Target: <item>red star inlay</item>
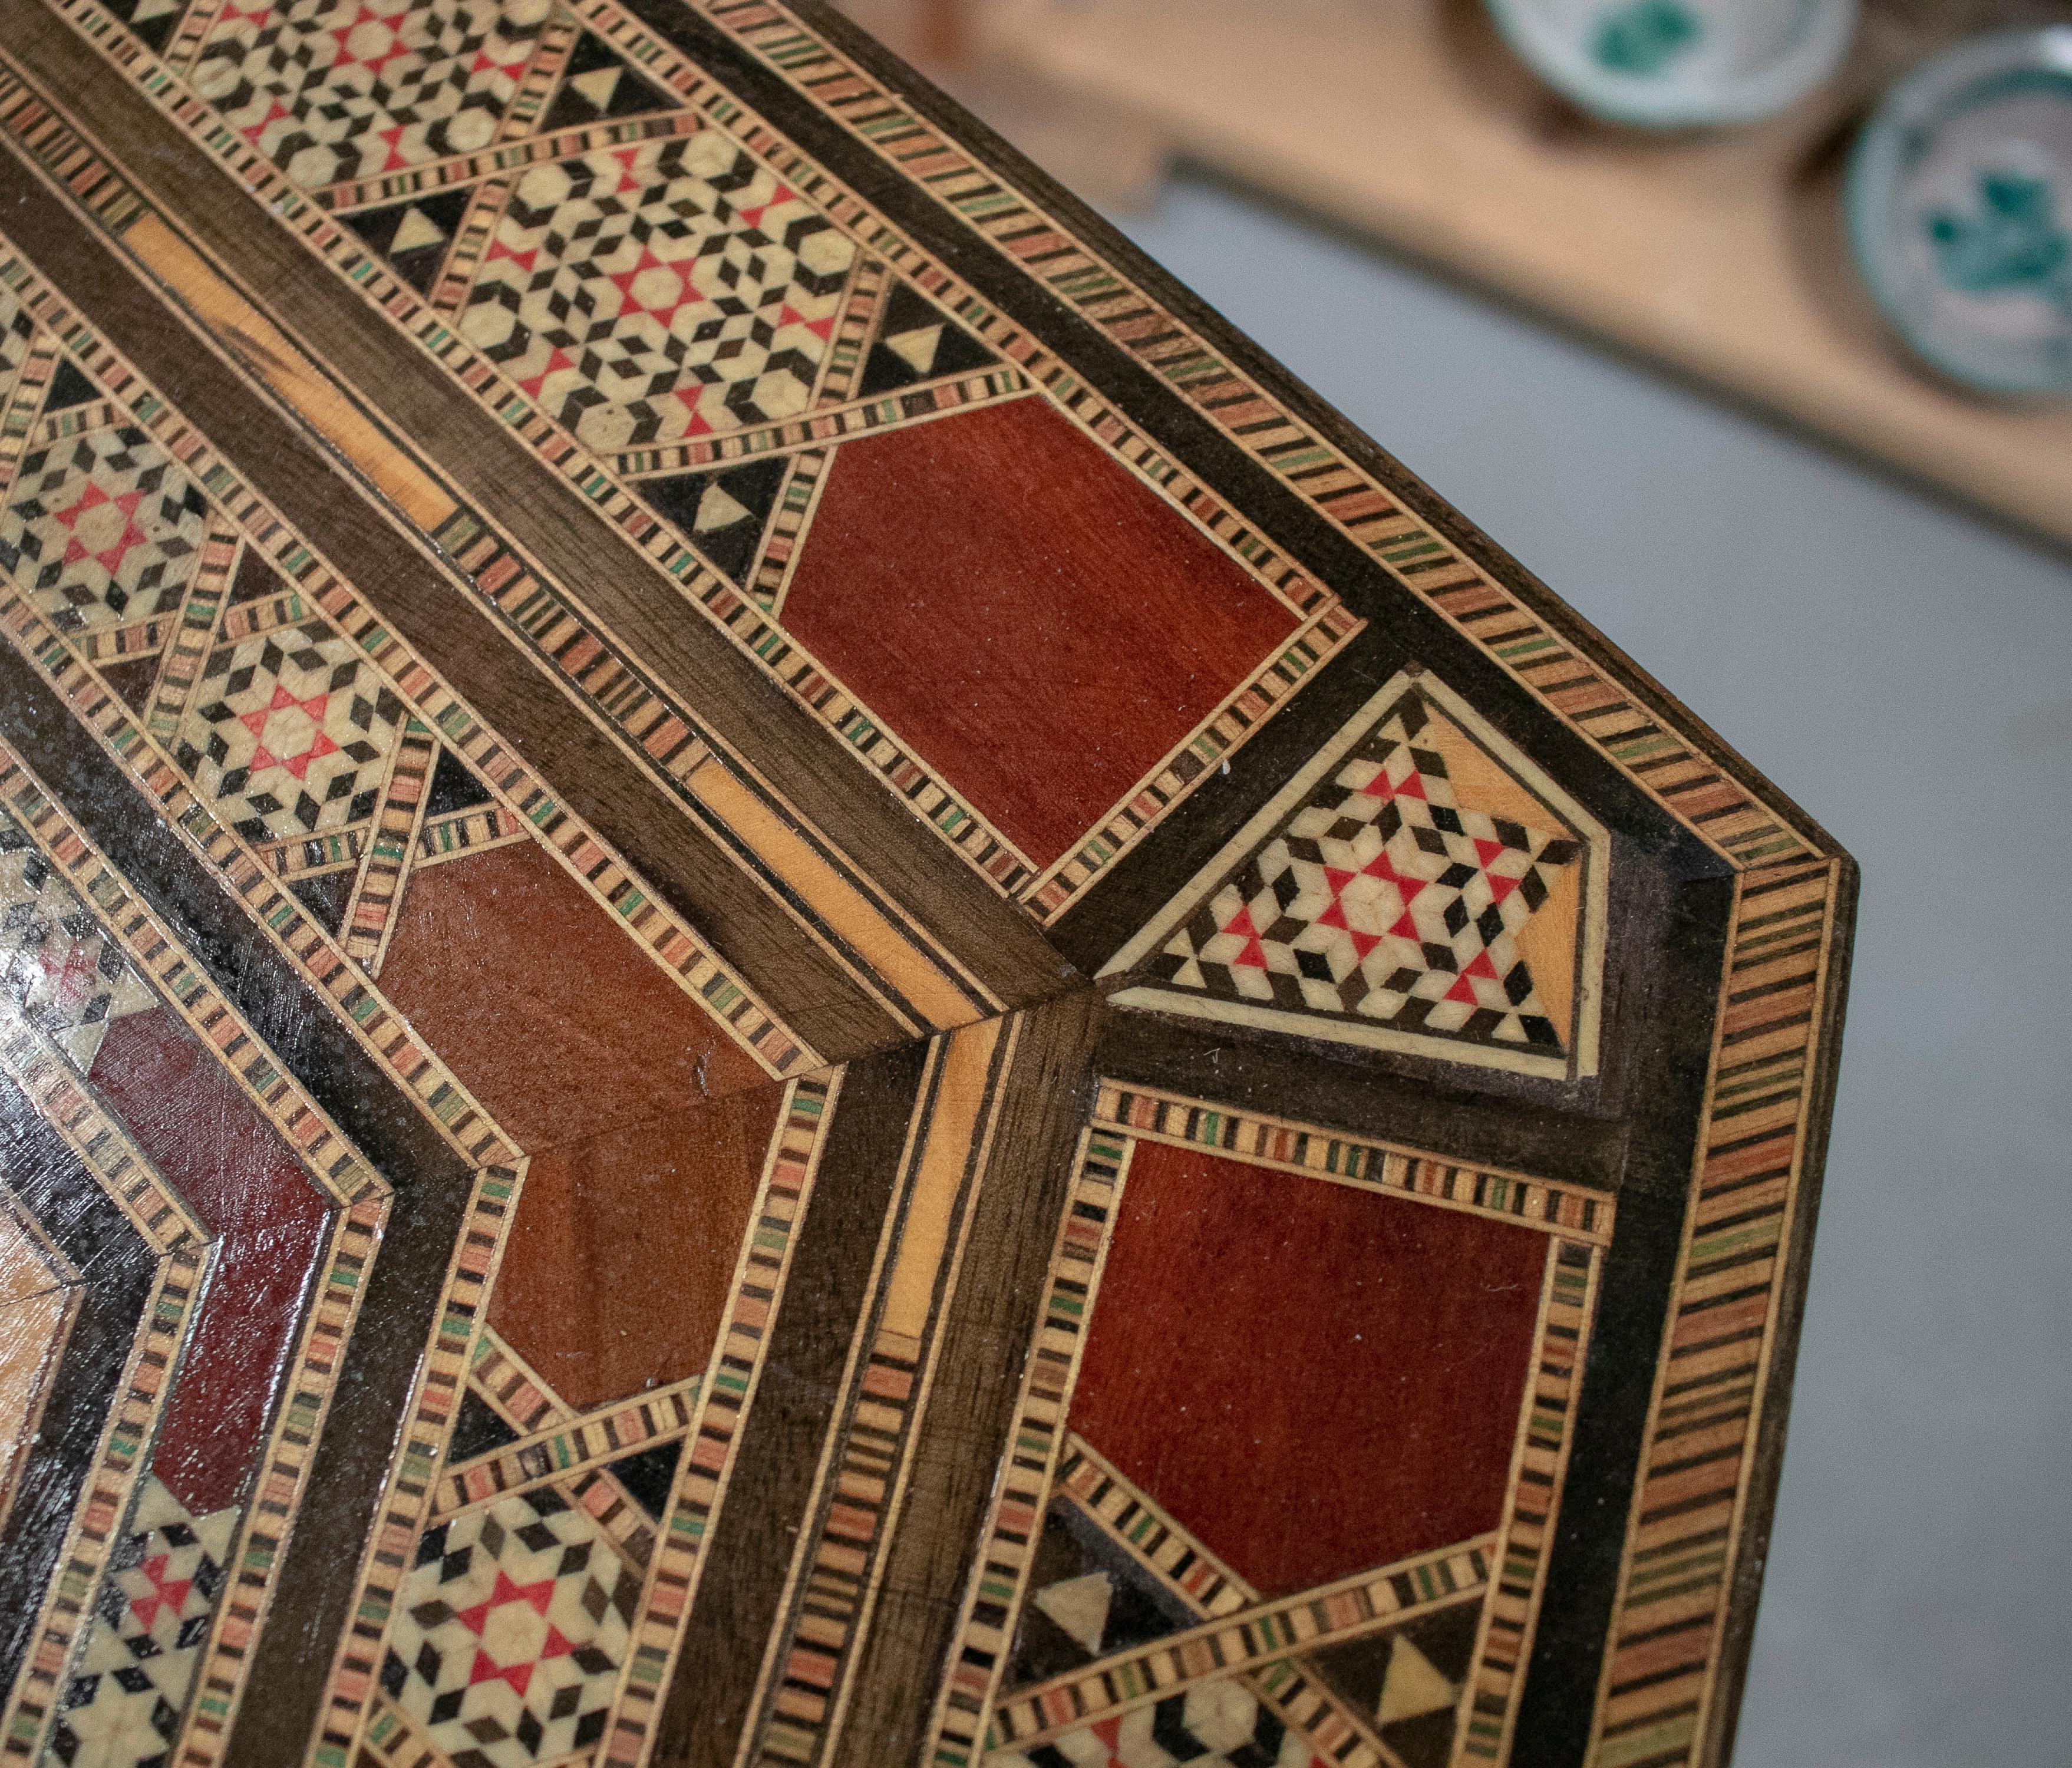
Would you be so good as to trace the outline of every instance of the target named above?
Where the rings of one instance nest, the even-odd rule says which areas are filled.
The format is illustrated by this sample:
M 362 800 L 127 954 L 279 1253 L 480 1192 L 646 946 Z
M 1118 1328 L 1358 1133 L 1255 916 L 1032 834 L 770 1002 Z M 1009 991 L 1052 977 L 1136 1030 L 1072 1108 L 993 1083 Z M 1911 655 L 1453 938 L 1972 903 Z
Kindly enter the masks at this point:
M 698 408 L 705 389 L 701 384 L 676 389 L 672 395 L 691 413 L 689 421 L 684 433 L 686 437 L 711 434 L 712 426 L 702 417 Z
M 641 150 L 636 147 L 619 150 L 610 155 L 621 167 L 619 183 L 606 195 L 615 196 L 641 190 L 643 187 L 640 179 L 635 175 L 634 166 Z
M 1317 917 L 1316 924 L 1331 927 L 1345 933 L 1352 942 L 1358 956 L 1363 960 L 1381 937 L 1351 927 L 1345 915 L 1342 892 L 1359 874 L 1326 866 L 1324 870 L 1332 894 L 1332 901 L 1326 909 Z
M 1444 998 L 1473 1005 L 1478 1004 L 1478 996 L 1472 986 L 1470 978 L 1479 978 L 1494 982 L 1501 981 L 1486 948 L 1476 956 L 1459 974 L 1455 982 L 1447 991 Z
M 1103 1768 L 1121 1768 L 1120 1733 L 1123 1721 L 1120 1717 L 1096 1721 L 1089 1729 L 1108 1753 L 1110 1760 Z
M 1363 873 L 1396 886 L 1403 903 L 1403 914 L 1388 931 L 1392 935 L 1414 940 L 1421 939 L 1410 911 L 1416 898 L 1427 887 L 1428 882 L 1400 874 L 1392 866 L 1385 851 L 1379 853 L 1362 868 Z
M 333 37 L 338 45 L 333 70 L 354 66 L 365 67 L 377 80 L 389 62 L 413 53 L 401 41 L 389 18 L 361 3 L 352 20 L 325 33 Z M 376 53 L 356 52 L 350 47 L 351 38 L 366 24 L 376 27 L 385 46 Z
M 498 239 L 491 241 L 485 259 L 485 264 L 495 262 L 498 258 L 508 258 L 528 275 L 533 271 L 539 250 L 537 247 L 528 248 L 523 251 L 514 251 Z
M 169 1579 L 165 1576 L 171 1555 L 162 1552 L 146 1558 L 138 1569 L 150 1587 L 150 1593 L 131 1597 L 130 1607 L 138 1624 L 148 1633 L 162 1607 L 170 1609 L 176 1619 L 184 1608 L 193 1583 L 192 1578 Z
M 557 346 L 552 352 L 548 362 L 538 375 L 520 380 L 518 384 L 528 397 L 536 400 L 541 397 L 545 379 L 565 369 L 574 368 L 578 365 Z
M 305 779 L 311 762 L 336 751 L 339 746 L 322 730 L 328 699 L 327 691 L 300 699 L 278 684 L 272 698 L 264 709 L 240 715 L 239 720 L 257 740 L 257 746 L 248 767 L 254 776 L 273 767 L 284 768 L 299 781 Z M 307 717 L 313 728 L 310 740 L 305 747 L 292 753 L 277 754 L 266 744 L 266 733 L 275 714 L 285 710 L 299 711 Z
M 501 74 L 508 79 L 515 79 L 522 71 L 529 52 L 528 46 L 520 45 L 508 50 L 504 59 L 498 59 L 486 48 L 478 51 L 468 70 L 471 84 L 474 77 L 486 73 Z
M 796 198 L 796 194 L 780 182 L 771 195 L 763 202 L 752 207 L 741 209 L 737 212 L 742 221 L 750 228 L 759 227 L 763 216 L 770 208 Z
M 387 157 L 380 170 L 384 172 L 404 169 L 411 162 L 401 153 L 400 141 L 408 125 L 399 123 L 388 129 L 375 132 L 378 138 L 387 145 L 388 150 Z
M 706 298 L 691 281 L 697 260 L 690 258 L 665 263 L 643 245 L 639 261 L 629 269 L 610 273 L 606 278 L 620 292 L 624 315 L 644 312 L 652 315 L 666 331 L 675 315 L 686 306 L 704 302 Z M 660 305 L 642 300 L 633 293 L 632 284 L 648 272 L 656 270 L 664 271 L 674 286 L 671 294 Z
M 574 1644 L 550 1623 L 547 1626 L 546 1638 L 536 1658 L 511 1665 L 499 1665 L 479 1647 L 471 1667 L 469 1683 L 471 1686 L 488 1680 L 504 1680 L 520 1697 L 525 1694 L 532 1674 L 542 1663 L 553 1658 L 573 1654 Z
M 1489 885 L 1494 902 L 1500 904 L 1519 886 L 1523 878 L 1500 874 L 1489 870 L 1497 860 L 1510 850 L 1503 843 L 1477 837 L 1474 843 L 1485 877 Z
M 514 1606 L 528 1607 L 544 1621 L 552 1599 L 556 1581 L 551 1577 L 524 1586 L 518 1585 L 500 1567 L 491 1594 L 483 1601 L 456 1614 L 454 1618 L 479 1638 L 486 1639 L 491 1618 L 500 1610 Z M 469 1675 L 470 1685 L 500 1679 L 523 1697 L 533 1671 L 544 1661 L 573 1653 L 575 1645 L 549 1622 L 541 1645 L 534 1655 L 517 1664 L 499 1664 L 481 1647 L 477 1649 Z
M 517 1603 L 529 1606 L 544 1619 L 552 1599 L 555 1581 L 551 1577 L 524 1586 L 517 1585 L 500 1566 L 491 1594 L 481 1602 L 455 1613 L 455 1618 L 479 1638 L 485 1635 L 489 1617 L 501 1608 Z
M 787 302 L 782 308 L 778 323 L 779 329 L 794 325 L 801 326 L 824 341 L 830 337 L 834 319 L 832 314 L 820 320 L 808 320 Z
M 53 512 L 53 519 L 66 528 L 68 536 L 63 561 L 68 565 L 89 557 L 113 579 L 128 552 L 147 538 L 135 519 L 136 508 L 145 495 L 142 490 L 131 490 L 111 498 L 97 485 L 89 483 L 77 500 L 65 509 Z M 124 519 L 121 531 L 111 545 L 96 549 L 80 537 L 79 526 L 94 510 L 105 505 L 112 506 Z M 105 525 L 104 521 L 89 525 L 89 529 Z

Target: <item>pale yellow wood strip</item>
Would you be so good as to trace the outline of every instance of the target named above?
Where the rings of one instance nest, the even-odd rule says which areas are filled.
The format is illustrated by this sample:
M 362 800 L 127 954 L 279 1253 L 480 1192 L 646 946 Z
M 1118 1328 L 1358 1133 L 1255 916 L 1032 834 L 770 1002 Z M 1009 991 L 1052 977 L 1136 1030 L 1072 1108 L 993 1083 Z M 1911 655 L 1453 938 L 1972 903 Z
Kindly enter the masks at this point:
M 288 337 L 154 214 L 146 212 L 131 222 L 121 240 L 146 270 L 164 284 L 253 376 L 320 434 L 331 446 L 421 529 L 429 534 L 456 512 L 456 503 L 321 374 Z

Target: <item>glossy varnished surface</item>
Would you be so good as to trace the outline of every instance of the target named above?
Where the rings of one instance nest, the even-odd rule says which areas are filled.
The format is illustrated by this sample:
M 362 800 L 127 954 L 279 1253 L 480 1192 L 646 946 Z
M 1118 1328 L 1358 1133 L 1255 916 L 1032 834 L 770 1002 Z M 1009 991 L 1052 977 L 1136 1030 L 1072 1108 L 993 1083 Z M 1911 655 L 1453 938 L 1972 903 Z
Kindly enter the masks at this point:
M 1717 1759 L 1729 1731 L 1776 1463 L 1834 1056 L 1853 874 L 1827 840 L 1492 547 L 1092 221 L 834 20 L 753 2 L 236 6 L 8 0 L 0 67 L 0 818 L 4 1515 L 2 1754 L 75 1764 L 864 1764 L 1675 1762 Z

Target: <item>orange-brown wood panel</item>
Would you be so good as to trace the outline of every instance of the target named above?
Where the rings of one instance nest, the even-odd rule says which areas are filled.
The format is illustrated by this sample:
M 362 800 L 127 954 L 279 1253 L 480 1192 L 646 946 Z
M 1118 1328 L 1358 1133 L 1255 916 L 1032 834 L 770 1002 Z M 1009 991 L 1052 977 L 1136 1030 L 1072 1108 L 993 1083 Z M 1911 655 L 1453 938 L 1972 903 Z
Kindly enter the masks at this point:
M 585 1410 L 701 1373 L 717 1334 L 784 1090 L 774 1085 L 672 1111 L 532 1157 L 488 1314 L 491 1323 L 573 1408 Z
M 1042 399 L 1030 398 L 848 443 L 837 451 L 783 610 L 784 625 L 1040 867 L 1061 856 L 1256 668 L 1296 627 L 1293 612 Z
M 1265 1595 L 1280 1594 L 1473 1537 L 1498 1525 L 1503 1507 L 1548 1246 L 1542 1234 L 1319 1179 L 1296 1177 L 1190 1149 L 1145 1142 L 1135 1149 L 1071 1414 L 1071 1425 Z
M 521 1146 L 534 1150 L 578 1142 L 626 1124 L 766 1081 L 769 1077 L 541 847 L 525 842 L 427 870 L 409 880 L 380 981 L 383 989 Z

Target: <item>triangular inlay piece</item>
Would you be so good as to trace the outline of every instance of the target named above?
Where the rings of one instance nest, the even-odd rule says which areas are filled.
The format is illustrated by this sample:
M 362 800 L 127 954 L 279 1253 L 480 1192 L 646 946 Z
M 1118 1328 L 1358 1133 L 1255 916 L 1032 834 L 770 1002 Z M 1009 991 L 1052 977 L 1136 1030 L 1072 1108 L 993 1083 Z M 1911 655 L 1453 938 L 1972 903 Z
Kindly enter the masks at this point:
M 1372 699 L 1101 972 L 1141 976 L 1116 1001 L 1371 1047 L 1412 1048 L 1518 1071 L 1567 1075 L 1594 1071 L 1597 967 L 1601 964 L 1603 829 L 1453 693 L 1427 674 L 1404 672 Z
M 602 113 L 610 104 L 624 70 L 615 67 L 598 68 L 573 76 L 568 81 L 569 86 Z
M 351 867 L 294 880 L 287 886 L 291 893 L 327 931 L 336 935 L 341 929 L 356 875 Z
M 972 372 L 996 364 L 997 358 L 926 298 L 904 282 L 895 282 L 889 292 L 876 335 L 857 389 L 859 397 L 871 397 L 927 380 Z
M 1195 1617 L 1069 1499 L 1060 1495 L 1046 1508 L 1029 1574 L 1030 1597 L 1019 1619 L 1003 1687 L 1022 1688 L 1118 1652 L 1130 1651 L 1192 1625 Z
M 96 666 L 103 680 L 135 712 L 142 715 L 146 712 L 157 682 L 160 664 L 159 656 L 153 656 L 101 663 Z
M 464 1390 L 456 1412 L 455 1421 L 447 1450 L 447 1465 L 454 1466 L 494 1451 L 518 1440 L 518 1434 L 479 1394 L 471 1390 Z
M 682 102 L 633 71 L 605 42 L 587 31 L 578 39 L 565 68 L 562 84 L 539 126 L 544 134 L 625 117 L 652 113 L 676 108 Z
M 1114 1593 L 1113 1581 L 1106 1572 L 1096 1572 L 1062 1581 L 1034 1593 L 1033 1600 L 1038 1608 L 1092 1655 L 1100 1651 Z
M 427 818 L 446 815 L 491 802 L 494 796 L 451 750 L 442 746 L 426 793 L 425 814 Z
M 1458 1695 L 1458 1687 L 1443 1675 L 1408 1638 L 1400 1635 L 1391 1641 L 1391 1653 L 1377 1717 L 1383 1726 L 1453 1706 Z
M 1297 1662 L 1334 1689 L 1342 1700 L 1375 1724 L 1401 1768 L 1445 1768 L 1451 1758 L 1460 1695 L 1471 1663 L 1483 1601 L 1478 1597 L 1421 1617 L 1398 1628 L 1307 1654 Z
M 750 519 L 751 512 L 716 481 L 708 484 L 702 493 L 693 525 L 694 533 L 701 535 L 710 534 Z
M 240 557 L 227 603 L 234 606 L 287 592 L 291 586 L 273 568 L 255 546 L 247 545 Z
M 162 51 L 184 8 L 183 0 L 109 0 L 109 10 L 128 26 L 130 31 L 154 52 Z
M 72 408 L 104 397 L 94 382 L 68 358 L 60 357 L 56 364 L 42 408 L 47 413 Z
M 886 337 L 883 346 L 915 370 L 916 373 L 925 376 L 931 372 L 941 344 L 944 327 L 939 323 Z
M 683 1446 L 681 1438 L 638 1451 L 608 1464 L 614 1475 L 652 1519 L 660 1523 L 668 1508 Z
M 391 253 L 399 253 L 430 245 L 444 245 L 450 236 L 432 219 L 421 207 L 413 204 L 403 214 L 390 245 Z
M 639 482 L 635 488 L 653 508 L 691 536 L 701 553 L 738 585 L 745 586 L 763 535 L 785 478 L 786 459 L 778 455 L 722 471 L 687 474 Z
M 421 195 L 406 202 L 341 216 L 338 218 L 419 294 L 430 294 L 467 210 L 472 191 L 465 187 Z

